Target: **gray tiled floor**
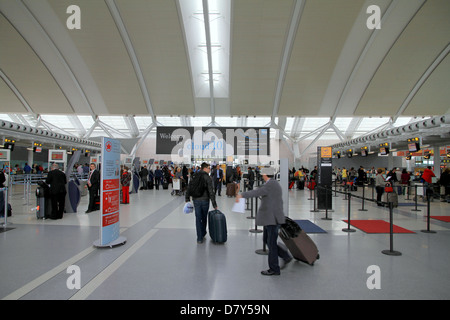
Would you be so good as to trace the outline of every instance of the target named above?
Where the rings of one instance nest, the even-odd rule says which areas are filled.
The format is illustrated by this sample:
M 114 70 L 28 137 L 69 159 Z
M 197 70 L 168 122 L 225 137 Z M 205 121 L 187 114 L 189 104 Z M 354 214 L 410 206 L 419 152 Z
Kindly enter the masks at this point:
M 35 202 L 33 190 L 28 205 L 17 187 L 12 197 L 13 217 L 9 219 L 14 229 L 0 234 L 0 297 L 10 299 L 173 299 L 188 300 L 225 299 L 278 300 L 301 299 L 450 299 L 450 223 L 431 220 L 431 229 L 438 232 L 430 235 L 419 231 L 426 228 L 426 207 L 420 207 L 421 212 L 412 212 L 413 206 L 400 207 L 394 210 L 394 224 L 412 230 L 415 234 L 394 234 L 394 249 L 401 252 L 402 256 L 387 256 L 380 252 L 390 248 L 389 234 L 367 234 L 359 230 L 353 233 L 346 233 L 341 230 L 347 226 L 342 220 L 347 218 L 347 203 L 341 195 L 333 198 L 333 211 L 327 214 L 333 220 L 322 220 L 326 212 L 311 212 L 313 204 L 307 190 L 291 190 L 289 200 L 289 216 L 295 219 L 308 219 L 328 232 L 323 234 L 309 234 L 320 250 L 320 259 L 312 266 L 299 262 L 293 262 L 277 277 L 264 277 L 259 272 L 267 268 L 267 256 L 255 254 L 255 250 L 263 247 L 261 234 L 250 233 L 249 229 L 254 228 L 254 220 L 247 219 L 248 214 L 230 212 L 234 200 L 223 196 L 218 199 L 219 209 L 227 215 L 228 241 L 223 245 L 217 245 L 208 240 L 200 245 L 196 244 L 194 215 L 182 213 L 183 197 L 170 196 L 170 190 L 148 190 L 131 195 L 131 205 L 121 205 L 121 233 L 128 239 L 125 245 L 109 249 L 97 249 L 91 245 L 99 236 L 99 213 L 85 214 L 88 199 L 83 196 L 77 213 L 66 214 L 62 220 L 37 220 L 31 210 Z M 388 210 L 376 206 L 371 202 L 365 202 L 366 212 L 360 211 L 361 201 L 352 197 L 352 219 L 380 219 L 389 221 Z M 80 267 L 82 288 L 78 291 L 66 288 L 69 275 L 66 271 L 69 265 L 76 265 Z M 380 289 L 369 290 L 366 283 L 371 274 L 366 271 L 371 264 L 380 267 Z M 449 215 L 450 203 L 431 202 L 432 215 Z M 401 195 L 400 202 L 406 202 Z

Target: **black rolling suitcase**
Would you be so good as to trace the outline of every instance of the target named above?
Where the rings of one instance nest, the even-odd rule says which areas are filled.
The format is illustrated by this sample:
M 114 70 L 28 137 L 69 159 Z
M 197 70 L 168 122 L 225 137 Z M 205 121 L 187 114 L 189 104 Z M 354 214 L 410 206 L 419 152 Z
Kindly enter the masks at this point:
M 37 181 L 38 186 L 36 189 L 36 201 L 37 199 L 36 208 L 36 215 L 37 219 L 46 219 L 50 218 L 52 214 L 52 210 L 50 196 L 50 192 L 49 187 L 46 183 L 42 181 Z
M 213 242 L 218 243 L 223 243 L 227 241 L 227 229 L 226 218 L 224 214 L 218 210 L 213 210 L 208 213 L 208 223 L 209 233 L 211 238 Z

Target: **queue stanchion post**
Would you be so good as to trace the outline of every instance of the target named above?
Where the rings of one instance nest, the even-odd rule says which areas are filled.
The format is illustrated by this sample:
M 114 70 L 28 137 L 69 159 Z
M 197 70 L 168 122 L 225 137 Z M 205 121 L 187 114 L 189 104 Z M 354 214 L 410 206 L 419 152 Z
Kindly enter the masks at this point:
M 258 209 L 258 197 L 254 198 L 256 199 L 255 208 L 255 227 L 254 229 L 250 229 L 249 232 L 254 233 L 259 233 L 263 232 L 263 231 L 257 228 L 256 221 L 256 217 Z
M 425 230 L 421 230 L 421 232 L 426 233 L 436 233 L 436 231 L 434 231 L 430 230 L 430 196 L 427 196 L 427 229 Z
M 398 256 L 402 255 L 401 252 L 393 250 L 393 204 L 392 202 L 388 202 L 389 206 L 390 224 L 390 249 L 388 250 L 383 250 L 382 253 L 388 255 L 394 256 Z
M 358 210 L 361 211 L 367 211 L 369 210 L 365 209 L 365 186 L 363 182 L 362 189 L 362 208 Z
M 264 248 L 255 250 L 255 253 L 262 255 L 268 255 L 268 251 L 269 252 L 266 247 L 266 243 L 267 237 L 266 230 L 264 227 L 263 232 L 263 247 Z
M 248 219 L 255 219 L 254 214 L 253 216 L 254 211 L 253 198 L 249 198 L 250 200 L 250 207 L 251 215 L 246 218 Z
M 351 228 L 350 229 L 351 221 L 351 193 L 349 193 L 348 196 L 348 216 L 347 220 L 348 226 L 347 228 L 343 228 L 342 231 L 347 232 L 356 232 L 356 230 Z
M 417 202 L 418 198 L 417 189 L 417 184 L 414 185 L 415 193 L 415 208 L 410 211 L 422 211 L 419 209 L 417 209 Z

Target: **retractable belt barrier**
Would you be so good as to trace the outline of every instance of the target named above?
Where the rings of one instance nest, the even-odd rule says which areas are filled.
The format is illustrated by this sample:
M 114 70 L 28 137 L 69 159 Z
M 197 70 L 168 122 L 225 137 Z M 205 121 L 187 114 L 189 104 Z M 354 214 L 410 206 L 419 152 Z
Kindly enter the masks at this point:
M 372 199 L 365 197 L 365 187 L 363 184 L 362 196 L 354 194 L 350 192 L 337 191 L 337 186 L 335 180 L 335 190 L 334 190 L 335 195 L 338 193 L 346 195 L 344 199 L 348 201 L 348 207 L 347 228 L 343 228 L 342 231 L 350 233 L 357 231 L 351 228 L 351 198 L 357 198 L 362 200 L 362 207 L 359 211 L 367 211 L 364 207 L 364 201 L 378 202 L 373 198 L 373 190 L 372 193 Z M 417 209 L 417 200 L 418 196 L 417 189 L 421 187 L 423 188 L 423 194 L 424 200 L 426 196 L 427 206 L 427 230 L 421 230 L 421 232 L 428 233 L 436 233 L 436 231 L 430 230 L 430 216 L 431 218 L 430 209 L 430 202 L 433 195 L 429 192 L 427 192 L 428 186 L 423 185 L 419 186 L 414 184 L 415 194 L 415 208 L 411 211 L 421 211 Z M 389 208 L 390 232 L 390 249 L 381 251 L 383 254 L 395 256 L 400 256 L 402 253 L 393 249 L 393 202 L 383 202 L 382 200 L 380 204 Z M 328 190 L 331 192 L 333 192 L 332 188 L 327 188 L 320 186 L 316 186 L 316 188 L 320 188 Z M 411 186 L 402 185 L 402 188 L 408 188 L 408 200 L 409 198 L 409 191 Z M 372 191 L 374 188 L 372 185 Z

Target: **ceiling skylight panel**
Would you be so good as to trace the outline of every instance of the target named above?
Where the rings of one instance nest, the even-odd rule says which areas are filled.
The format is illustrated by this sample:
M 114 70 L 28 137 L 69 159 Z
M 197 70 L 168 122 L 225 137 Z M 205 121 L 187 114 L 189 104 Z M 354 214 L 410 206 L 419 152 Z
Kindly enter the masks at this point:
M 149 127 L 152 123 L 152 117 L 148 116 L 135 116 L 134 119 L 138 128 L 139 131 L 142 131 Z
M 338 130 L 339 129 L 343 134 L 347 130 L 353 118 L 351 117 L 337 117 L 334 122 L 334 124 Z
M 74 130 L 76 129 L 70 120 L 67 115 L 41 115 L 41 119 L 61 129 L 66 130 Z
M 389 118 L 388 117 L 378 118 L 374 118 L 370 117 L 368 118 L 364 118 L 361 122 L 356 132 L 369 132 L 389 122 Z
M 234 127 L 238 126 L 238 117 L 216 117 L 215 120 L 217 124 L 223 127 Z
M 325 118 L 306 118 L 304 123 L 303 126 L 302 131 L 310 132 L 315 130 L 324 125 L 330 121 L 329 117 Z
M 248 117 L 247 122 L 247 127 L 263 127 L 269 124 L 271 120 L 271 118 L 269 117 Z
M 181 126 L 181 122 L 180 117 L 164 117 L 158 116 L 156 120 L 164 126 Z
M 207 126 L 211 121 L 211 117 L 193 117 L 192 116 L 191 121 L 192 126 L 197 127 Z
M 123 117 L 124 116 L 99 116 L 99 120 L 112 127 L 117 130 L 128 130 L 128 127 Z
M 202 0 L 180 0 L 179 2 L 189 56 L 194 87 L 195 95 L 198 98 L 207 98 L 211 96 L 210 83 L 210 72 L 211 70 L 214 89 L 214 97 L 228 97 L 229 65 L 230 20 L 231 10 L 231 0 L 207 0 L 208 5 L 209 39 L 206 38 L 206 29 L 204 9 Z M 208 49 L 210 49 L 211 55 L 211 67 L 208 61 Z M 210 42 L 210 48 L 207 47 Z

